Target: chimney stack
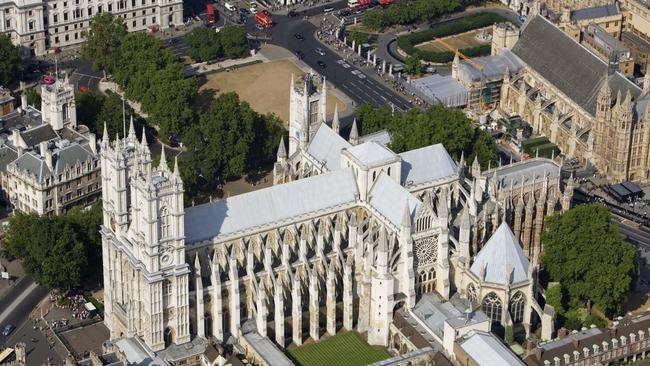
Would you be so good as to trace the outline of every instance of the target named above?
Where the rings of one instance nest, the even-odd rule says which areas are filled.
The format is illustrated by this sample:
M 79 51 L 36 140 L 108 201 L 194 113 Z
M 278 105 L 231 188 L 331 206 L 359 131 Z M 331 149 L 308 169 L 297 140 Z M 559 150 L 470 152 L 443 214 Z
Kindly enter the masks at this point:
M 93 153 L 93 154 L 97 154 L 97 145 L 96 136 L 93 132 L 89 133 L 89 144 L 90 148 Z
M 53 169 L 53 163 L 52 152 L 48 147 L 48 143 L 45 141 L 41 142 L 40 143 L 40 155 L 43 157 L 48 168 L 51 170 Z

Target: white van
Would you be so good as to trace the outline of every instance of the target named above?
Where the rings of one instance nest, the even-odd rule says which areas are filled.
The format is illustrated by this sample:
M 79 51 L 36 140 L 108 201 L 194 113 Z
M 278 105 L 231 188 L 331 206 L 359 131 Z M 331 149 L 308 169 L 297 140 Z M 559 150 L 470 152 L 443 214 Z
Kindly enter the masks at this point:
M 230 3 L 226 1 L 224 5 L 227 10 L 232 12 L 236 10 L 236 7 Z

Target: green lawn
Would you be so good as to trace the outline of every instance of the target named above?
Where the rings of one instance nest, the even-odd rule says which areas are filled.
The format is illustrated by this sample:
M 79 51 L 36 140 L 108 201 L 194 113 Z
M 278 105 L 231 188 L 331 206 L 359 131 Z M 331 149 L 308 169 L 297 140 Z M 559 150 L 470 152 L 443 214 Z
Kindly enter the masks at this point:
M 298 366 L 333 366 L 337 365 L 356 366 L 363 366 L 389 358 L 390 354 L 382 347 L 375 347 L 368 344 L 355 332 L 344 332 L 321 342 L 299 347 L 288 352 Z

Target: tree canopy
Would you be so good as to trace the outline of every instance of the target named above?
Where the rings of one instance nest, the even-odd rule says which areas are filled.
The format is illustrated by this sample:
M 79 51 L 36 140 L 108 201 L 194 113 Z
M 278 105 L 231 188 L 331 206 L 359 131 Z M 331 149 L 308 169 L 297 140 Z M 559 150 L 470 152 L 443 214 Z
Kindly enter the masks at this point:
M 404 113 L 397 113 L 393 115 L 391 109 L 386 106 L 375 108 L 368 104 L 362 104 L 355 113 L 361 134 L 367 134 L 385 129 L 391 134 L 391 149 L 398 153 L 435 144 L 442 143 L 453 158 L 459 160 L 462 153 L 470 163 L 476 157 L 483 168 L 487 167 L 490 162 L 494 163 L 496 159 L 496 145 L 490 135 L 483 131 L 472 127 L 469 120 L 463 112 L 459 110 L 447 108 L 440 104 L 435 105 L 424 111 L 414 108 Z
M 216 59 L 226 58 L 228 59 L 241 58 L 249 55 L 248 48 L 248 43 L 245 30 L 240 27 L 230 26 L 222 28 L 218 33 L 210 28 L 196 28 L 185 36 L 185 41 L 189 47 L 188 54 L 193 60 L 200 62 Z
M 124 116 L 122 98 L 115 93 L 108 91 L 106 96 L 105 96 L 89 90 L 79 92 L 75 95 L 77 110 L 77 117 L 79 121 L 89 127 L 90 130 L 100 138 L 103 137 L 103 131 L 105 122 L 110 139 L 114 138 L 118 133 L 121 137 L 125 133 L 124 128 L 123 117 L 126 117 L 127 125 L 133 116 L 136 133 L 140 132 L 145 121 L 130 107 L 128 103 L 124 103 Z
M 101 239 L 98 231 L 102 221 L 102 212 L 100 204 L 96 204 L 89 211 L 77 206 L 64 215 L 56 216 L 41 216 L 19 212 L 10 218 L 4 243 L 5 250 L 12 256 L 22 259 L 25 270 L 39 283 L 51 289 L 67 290 L 81 285 L 87 281 L 101 280 Z
M 20 60 L 17 48 L 12 43 L 10 37 L 6 34 L 0 34 L 0 85 L 8 86 L 12 83 L 17 80 L 20 70 Z
M 130 33 L 124 39 L 120 48 L 120 58 L 116 64 L 113 75 L 115 79 L 124 89 L 127 98 L 140 102 L 144 111 L 149 114 L 151 124 L 158 126 L 159 136 L 163 141 L 167 141 L 179 135 L 192 121 L 194 116 L 190 106 L 191 98 L 196 95 L 196 84 L 194 78 L 185 78 L 183 66 L 165 46 L 155 37 L 146 33 Z
M 554 215 L 547 218 L 542 235 L 544 251 L 540 261 L 553 281 L 560 282 L 568 295 L 570 301 L 591 301 L 608 315 L 619 313 L 628 293 L 633 287 L 636 270 L 636 254 L 634 246 L 624 241 L 616 224 L 611 222 L 608 210 L 600 204 L 590 204 L 575 207 L 560 215 Z
M 114 15 L 109 12 L 103 12 L 95 15 L 91 21 L 88 30 L 82 33 L 86 40 L 82 47 L 81 54 L 82 57 L 92 62 L 94 68 L 106 71 L 111 72 L 116 63 L 120 57 L 119 51 L 122 41 L 127 34 L 127 28 L 122 18 Z
M 404 69 L 407 74 L 414 75 L 420 75 L 422 72 L 422 66 L 421 61 L 419 55 L 415 54 L 416 55 L 407 55 L 406 59 L 405 60 L 405 64 Z
M 389 5 L 384 9 L 372 9 L 365 12 L 363 16 L 363 24 L 374 29 L 395 25 L 404 25 L 422 21 L 426 21 L 444 14 L 450 13 L 461 9 L 469 3 L 482 2 L 481 1 L 438 0 L 434 1 L 430 0 L 409 0 Z
M 189 153 L 184 163 L 185 167 L 183 174 L 186 190 L 197 188 L 192 186 L 196 181 L 196 176 L 202 176 L 207 183 L 220 183 L 231 177 L 241 176 L 246 170 L 272 160 L 281 137 L 285 132 L 282 122 L 274 115 L 261 115 L 254 111 L 248 103 L 240 101 L 237 93 L 224 93 L 214 100 L 207 111 L 201 113 L 198 123 L 192 126 L 184 136 L 184 143 Z

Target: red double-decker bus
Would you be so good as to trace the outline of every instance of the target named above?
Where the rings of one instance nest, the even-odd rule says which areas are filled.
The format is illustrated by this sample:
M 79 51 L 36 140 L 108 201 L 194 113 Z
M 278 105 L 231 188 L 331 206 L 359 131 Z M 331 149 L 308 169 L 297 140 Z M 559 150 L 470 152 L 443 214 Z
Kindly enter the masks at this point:
M 207 19 L 207 23 L 208 25 L 212 25 L 214 24 L 216 19 L 215 14 L 215 10 L 213 4 L 208 4 L 206 5 Z
M 270 13 L 266 12 L 257 12 L 255 16 L 255 18 L 258 24 L 265 28 L 271 28 L 273 25 L 273 21 L 271 16 Z

